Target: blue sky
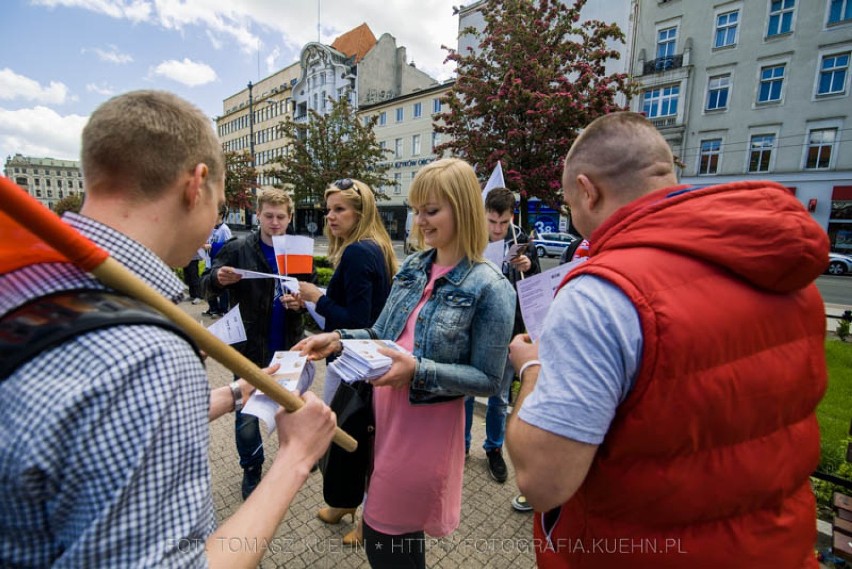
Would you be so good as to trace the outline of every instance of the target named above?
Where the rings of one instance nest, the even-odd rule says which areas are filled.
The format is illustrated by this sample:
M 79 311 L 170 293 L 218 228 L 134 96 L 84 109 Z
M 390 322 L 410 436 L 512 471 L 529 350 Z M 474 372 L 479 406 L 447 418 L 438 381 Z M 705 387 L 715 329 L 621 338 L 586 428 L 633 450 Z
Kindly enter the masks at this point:
M 222 100 L 244 88 L 249 80 L 258 80 L 296 61 L 303 44 L 317 40 L 318 1 L 321 23 L 320 40 L 327 45 L 344 32 L 366 21 L 377 37 L 388 32 L 407 50 L 408 60 L 437 79 L 449 79 L 453 68 L 443 65 L 446 52 L 439 47 L 444 44 L 455 48 L 458 25 L 451 0 L 3 0 L 0 12 L 0 163 L 16 152 L 32 156 L 78 160 L 80 133 L 90 113 L 109 96 L 135 89 L 160 89 L 172 91 L 198 105 L 211 118 L 222 113 Z

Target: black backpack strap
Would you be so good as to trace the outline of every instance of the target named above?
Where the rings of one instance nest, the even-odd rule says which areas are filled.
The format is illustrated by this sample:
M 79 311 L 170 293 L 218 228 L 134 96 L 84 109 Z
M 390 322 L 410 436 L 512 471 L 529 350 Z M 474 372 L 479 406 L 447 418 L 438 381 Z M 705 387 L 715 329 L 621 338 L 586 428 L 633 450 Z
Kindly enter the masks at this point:
M 42 352 L 59 345 L 75 336 L 97 329 L 120 325 L 155 325 L 171 331 L 184 338 L 193 348 L 200 357 L 200 353 L 194 342 L 177 326 L 151 307 L 126 295 L 109 291 L 84 289 L 60 292 L 36 298 L 8 313 L 0 319 L 0 381 L 4 380 L 17 368 Z

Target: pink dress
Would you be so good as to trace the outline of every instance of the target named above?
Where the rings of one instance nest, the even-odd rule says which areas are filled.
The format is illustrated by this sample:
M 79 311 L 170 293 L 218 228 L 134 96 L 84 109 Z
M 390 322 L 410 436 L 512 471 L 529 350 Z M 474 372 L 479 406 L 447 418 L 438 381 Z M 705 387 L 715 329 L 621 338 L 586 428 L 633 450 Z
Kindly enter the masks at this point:
M 376 424 L 374 467 L 364 509 L 364 518 L 369 526 L 384 534 L 397 535 L 424 530 L 428 534 L 435 537 L 446 536 L 459 526 L 464 464 L 464 398 L 447 402 L 413 406 L 409 402 L 409 388 L 376 387 L 374 391 L 374 405 Z M 414 338 L 414 326 L 420 310 L 432 293 L 435 280 L 454 268 L 433 265 L 431 275 L 420 301 L 411 314 L 397 342 L 408 350 L 412 349 Z

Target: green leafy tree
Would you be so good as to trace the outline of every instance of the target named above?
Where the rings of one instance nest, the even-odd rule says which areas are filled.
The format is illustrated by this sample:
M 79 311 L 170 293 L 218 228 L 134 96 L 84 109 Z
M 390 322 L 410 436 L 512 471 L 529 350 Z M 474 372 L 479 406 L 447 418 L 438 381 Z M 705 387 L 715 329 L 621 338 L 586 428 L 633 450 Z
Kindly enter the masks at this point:
M 594 20 L 580 22 L 580 11 L 587 0 L 578 0 L 570 6 L 556 0 L 491 0 L 481 10 L 486 24 L 481 32 L 472 27 L 461 30 L 479 40 L 480 50 L 463 53 L 444 47 L 448 52 L 447 61 L 456 61 L 458 78 L 446 98 L 447 111 L 436 116 L 435 131 L 449 135 L 449 141 L 437 147 L 436 152 L 448 150 L 476 165 L 480 174 L 486 177 L 500 160 L 507 186 L 520 193 L 524 210 L 528 197 L 537 197 L 557 210 L 562 204 L 560 185 L 562 160 L 578 134 L 578 130 L 599 116 L 622 109 L 615 100 L 620 92 L 630 97 L 635 91 L 626 74 L 605 74 L 607 60 L 619 59 L 619 52 L 607 46 L 607 40 L 624 42 L 624 36 L 617 25 Z
M 252 165 L 251 155 L 246 151 L 240 152 L 229 151 L 225 153 L 226 174 L 225 179 L 225 190 L 226 202 L 229 209 L 250 209 L 254 207 L 254 191 L 256 187 L 257 171 Z
M 68 211 L 79 213 L 83 203 L 83 197 L 80 193 L 76 194 L 68 195 L 58 201 L 54 206 L 54 212 L 59 216 Z
M 390 198 L 376 191 L 379 187 L 394 183 L 385 175 L 390 166 L 384 163 L 390 151 L 380 147 L 373 129 L 377 121 L 377 116 L 357 117 L 353 108 L 345 96 L 338 100 L 329 99 L 330 111 L 324 116 L 311 109 L 307 122 L 297 122 L 289 117 L 279 126 L 284 137 L 288 142 L 285 154 L 272 161 L 278 166 L 266 170 L 265 174 L 277 178 L 283 186 L 292 189 L 296 204 L 302 206 L 316 205 L 322 202 L 323 194 L 329 183 L 342 178 L 356 178 L 370 185 L 379 200 Z

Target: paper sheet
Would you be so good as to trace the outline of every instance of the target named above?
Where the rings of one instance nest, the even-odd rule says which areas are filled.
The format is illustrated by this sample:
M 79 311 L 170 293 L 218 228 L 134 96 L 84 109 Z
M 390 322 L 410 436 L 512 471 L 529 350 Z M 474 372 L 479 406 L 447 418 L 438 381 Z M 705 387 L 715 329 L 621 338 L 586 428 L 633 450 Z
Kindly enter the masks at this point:
M 239 309 L 239 303 L 218 320 L 212 324 L 207 328 L 212 334 L 227 344 L 233 344 L 247 340 L 246 332 L 241 317 Z
M 573 262 L 560 265 L 538 274 L 516 282 L 517 292 L 523 320 L 527 331 L 533 341 L 537 341 L 540 337 L 545 317 L 555 295 L 557 288 L 567 273 L 586 259 L 582 259 Z
M 315 370 L 313 363 L 308 361 L 306 356 L 299 356 L 298 352 L 292 351 L 277 351 L 268 365 L 281 364 L 280 369 L 271 377 L 280 385 L 286 389 L 302 394 L 311 386 L 314 378 Z M 249 399 L 241 412 L 255 416 L 263 422 L 269 435 L 275 427 L 275 414 L 279 407 L 277 403 L 258 389 Z

